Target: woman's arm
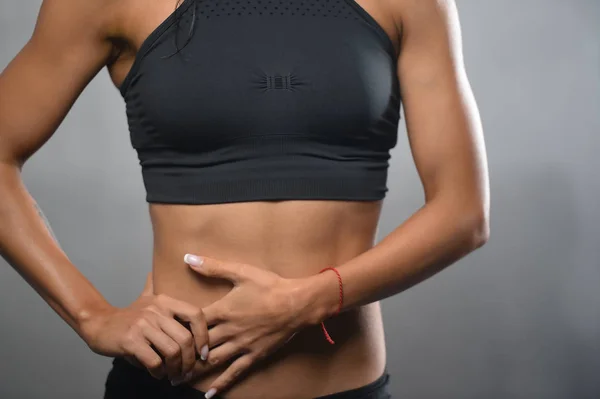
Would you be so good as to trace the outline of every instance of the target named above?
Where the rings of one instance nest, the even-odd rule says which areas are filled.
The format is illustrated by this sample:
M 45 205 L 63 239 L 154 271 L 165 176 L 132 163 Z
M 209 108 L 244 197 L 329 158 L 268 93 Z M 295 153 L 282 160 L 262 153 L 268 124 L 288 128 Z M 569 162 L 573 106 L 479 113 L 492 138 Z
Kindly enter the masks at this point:
M 21 170 L 26 160 L 40 148 L 53 134 L 87 84 L 104 66 L 111 57 L 116 5 L 126 3 L 114 0 L 44 0 L 33 35 L 20 52 L 0 75 L 0 253 L 43 298 L 86 342 L 95 352 L 109 356 L 131 356 L 147 367 L 154 376 L 161 377 L 165 370 L 171 379 L 179 379 L 193 367 L 196 361 L 196 354 L 206 342 L 206 326 L 201 310 L 191 305 L 162 296 L 154 296 L 149 281 L 142 296 L 128 308 L 120 309 L 111 306 L 101 294 L 70 261 L 53 237 L 21 179 Z M 190 323 L 194 336 L 173 317 L 174 315 Z M 162 354 L 165 361 L 150 347 L 151 343 Z
M 398 62 L 398 71 L 412 153 L 425 191 L 425 204 L 410 218 L 374 247 L 342 265 L 335 265 L 343 280 L 345 310 L 380 300 L 396 294 L 433 275 L 485 243 L 489 233 L 489 187 L 486 156 L 480 118 L 464 69 L 459 24 L 455 6 L 452 0 L 393 0 L 401 20 L 402 44 Z M 184 258 L 192 269 L 204 276 L 227 279 L 235 286 L 226 296 L 203 309 L 210 330 L 208 364 L 198 365 L 195 372 L 200 374 L 240 354 L 212 384 L 210 395 L 225 390 L 253 365 L 287 342 L 296 331 L 308 325 L 314 325 L 335 314 L 339 307 L 338 278 L 332 271 L 304 278 L 287 279 L 269 271 L 246 264 L 223 261 L 191 253 Z
M 76 1 L 62 0 L 45 0 L 41 8 L 33 35 L 23 48 L 0 75 L 0 197 L 0 252 L 16 269 L 81 336 L 81 326 L 95 308 L 108 306 L 106 301 L 70 262 L 65 254 L 57 245 L 21 179 L 21 169 L 26 160 L 51 137 L 82 90 L 104 65 L 111 52 L 111 45 L 105 37 L 103 21 L 93 16 L 105 14 L 94 8 L 98 1 L 85 2 L 85 6 Z
M 401 17 L 401 50 L 398 62 L 398 71 L 410 144 L 415 163 L 424 188 L 425 205 L 374 247 L 342 265 L 336 265 L 343 281 L 344 295 L 344 310 L 376 301 L 396 294 L 428 278 L 485 243 L 489 234 L 489 187 L 486 154 L 479 113 L 467 78 L 463 61 L 460 27 L 456 7 L 453 0 L 397 0 L 398 13 Z M 337 276 L 330 271 L 310 278 L 309 302 L 313 304 L 315 321 L 330 316 L 338 310 Z

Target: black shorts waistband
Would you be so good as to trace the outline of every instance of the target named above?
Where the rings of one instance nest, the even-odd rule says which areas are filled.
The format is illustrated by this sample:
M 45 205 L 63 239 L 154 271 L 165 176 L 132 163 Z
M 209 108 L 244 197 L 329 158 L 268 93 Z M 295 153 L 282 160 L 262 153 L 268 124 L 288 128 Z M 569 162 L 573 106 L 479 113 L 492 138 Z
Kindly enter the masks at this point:
M 131 364 L 123 358 L 119 357 L 113 360 L 113 367 L 110 371 L 105 385 L 106 389 L 104 399 L 136 399 L 140 398 L 149 399 L 203 399 L 206 393 L 186 385 L 172 386 L 167 379 L 156 380 L 144 369 L 139 368 Z M 390 399 L 389 384 L 390 376 L 386 369 L 383 374 L 374 381 L 366 385 L 356 388 L 317 397 L 313 399 Z M 225 399 L 221 396 L 217 395 L 212 399 Z

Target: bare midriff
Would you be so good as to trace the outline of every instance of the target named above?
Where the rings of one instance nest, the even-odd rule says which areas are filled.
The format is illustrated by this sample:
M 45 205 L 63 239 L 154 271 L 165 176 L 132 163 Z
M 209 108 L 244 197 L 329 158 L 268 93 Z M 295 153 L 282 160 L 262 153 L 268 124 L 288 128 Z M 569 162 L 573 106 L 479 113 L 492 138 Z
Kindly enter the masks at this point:
M 286 278 L 299 278 L 318 273 L 323 267 L 340 265 L 372 247 L 375 242 L 382 202 L 350 201 L 269 201 L 208 205 L 182 205 L 150 204 L 150 211 L 154 232 L 154 252 L 153 263 L 155 291 L 203 307 L 216 301 L 228 292 L 232 285 L 227 281 L 204 278 L 194 272 L 182 260 L 186 253 L 202 255 L 225 261 L 241 262 L 272 271 Z M 384 336 L 379 301 L 371 304 L 344 312 L 325 321 L 329 333 L 335 341 L 334 346 L 327 342 L 319 325 L 308 327 L 300 331 L 287 343 L 245 376 L 226 392 L 226 398 L 311 398 L 360 387 L 377 379 L 384 371 L 386 361 Z M 219 368 L 192 383 L 192 387 L 207 392 L 211 382 L 224 368 Z

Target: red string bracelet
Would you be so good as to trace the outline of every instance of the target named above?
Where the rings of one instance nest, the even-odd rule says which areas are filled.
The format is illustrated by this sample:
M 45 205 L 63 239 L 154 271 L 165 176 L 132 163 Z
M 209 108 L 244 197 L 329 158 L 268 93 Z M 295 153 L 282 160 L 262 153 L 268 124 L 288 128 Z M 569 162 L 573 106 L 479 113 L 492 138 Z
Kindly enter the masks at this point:
M 328 267 L 323 269 L 318 273 L 323 273 L 324 271 L 331 270 L 335 272 L 337 276 L 339 284 L 339 305 L 338 309 L 334 315 L 338 314 L 341 310 L 343 305 L 343 288 L 342 279 L 340 274 L 336 268 L 332 267 Z M 320 322 L 324 333 L 327 340 L 330 344 L 335 344 L 335 343 L 330 336 L 325 327 L 324 322 Z

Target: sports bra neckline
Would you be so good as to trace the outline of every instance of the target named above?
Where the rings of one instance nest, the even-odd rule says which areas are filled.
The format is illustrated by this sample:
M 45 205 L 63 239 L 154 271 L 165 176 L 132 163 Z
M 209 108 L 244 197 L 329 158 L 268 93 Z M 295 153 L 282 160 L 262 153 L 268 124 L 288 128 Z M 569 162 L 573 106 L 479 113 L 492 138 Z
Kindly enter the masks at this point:
M 124 96 L 128 85 L 139 64 L 144 57 L 152 48 L 159 37 L 167 31 L 176 20 L 178 16 L 182 15 L 195 3 L 200 0 L 182 0 L 180 4 L 176 9 L 166 16 L 166 18 L 153 29 L 141 43 L 133 61 L 132 65 L 121 83 L 118 87 L 119 92 Z M 349 5 L 370 25 L 383 42 L 389 55 L 395 60 L 398 55 L 392 40 L 380 23 L 355 0 L 343 0 Z

